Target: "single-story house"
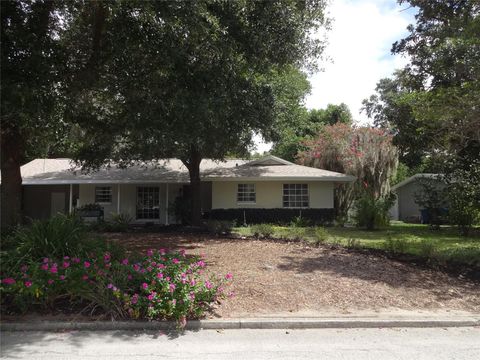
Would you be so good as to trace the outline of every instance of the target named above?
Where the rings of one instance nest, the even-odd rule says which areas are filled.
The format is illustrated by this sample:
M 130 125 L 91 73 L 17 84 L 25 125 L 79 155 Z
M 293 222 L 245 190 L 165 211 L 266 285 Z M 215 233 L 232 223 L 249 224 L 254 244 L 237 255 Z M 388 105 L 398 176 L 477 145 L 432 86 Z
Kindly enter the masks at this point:
M 413 222 L 421 222 L 421 207 L 416 202 L 415 196 L 423 191 L 422 185 L 422 181 L 428 180 L 440 187 L 444 184 L 439 178 L 439 174 L 423 173 L 418 173 L 404 180 L 392 187 L 392 190 L 397 196 L 395 203 L 390 210 L 390 215 L 393 220 L 397 220 Z
M 36 159 L 22 166 L 21 171 L 23 182 L 23 212 L 26 217 L 34 219 L 47 218 L 58 213 L 70 213 L 88 204 L 97 204 L 103 207 L 104 217 L 108 219 L 115 214 L 126 214 L 139 223 L 173 224 L 181 221 L 175 217 L 172 205 L 176 200 L 188 198 L 190 192 L 188 171 L 179 159 L 169 159 L 153 161 L 124 168 L 114 166 L 104 167 L 94 172 L 84 172 L 69 159 Z M 205 217 L 224 219 L 235 218 L 239 220 L 251 222 L 269 220 L 273 216 L 288 217 L 297 216 L 302 211 L 305 216 L 314 218 L 333 219 L 334 197 L 335 184 L 354 181 L 355 177 L 339 173 L 298 165 L 274 156 L 267 156 L 258 160 L 229 159 L 221 162 L 206 159 L 201 162 L 201 185 L 202 209 Z

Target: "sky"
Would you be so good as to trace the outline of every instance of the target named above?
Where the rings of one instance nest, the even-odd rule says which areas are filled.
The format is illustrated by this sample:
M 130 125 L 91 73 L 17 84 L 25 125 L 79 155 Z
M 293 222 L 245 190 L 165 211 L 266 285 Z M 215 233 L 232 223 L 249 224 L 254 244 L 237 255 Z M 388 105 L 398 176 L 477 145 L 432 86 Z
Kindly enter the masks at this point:
M 362 100 L 373 94 L 377 82 L 382 78 L 391 76 L 395 69 L 401 68 L 407 63 L 407 59 L 397 55 L 393 56 L 390 51 L 393 42 L 402 38 L 408 33 L 406 29 L 409 23 L 414 23 L 414 9 L 407 9 L 407 5 L 399 6 L 395 0 L 331 0 L 328 8 L 329 16 L 333 19 L 331 29 L 327 34 L 328 45 L 325 53 L 331 60 L 319 64 L 325 70 L 309 75 L 309 80 L 312 87 L 311 95 L 307 96 L 305 104 L 309 109 L 316 108 L 324 108 L 328 103 L 337 104 L 344 102 L 348 105 L 352 113 L 354 120 L 362 124 L 371 123 L 365 114 L 360 112 Z M 257 151 L 262 152 L 270 149 L 271 144 L 266 144 L 256 137 Z

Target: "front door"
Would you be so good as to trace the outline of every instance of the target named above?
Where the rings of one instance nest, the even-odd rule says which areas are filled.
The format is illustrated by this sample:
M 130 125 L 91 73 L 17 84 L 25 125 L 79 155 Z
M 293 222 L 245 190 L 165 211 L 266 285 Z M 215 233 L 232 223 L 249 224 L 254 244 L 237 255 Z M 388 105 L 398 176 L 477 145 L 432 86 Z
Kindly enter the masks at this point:
M 51 216 L 55 216 L 59 213 L 65 214 L 65 193 L 63 192 L 52 192 L 51 195 Z
M 157 220 L 160 218 L 159 187 L 137 187 L 137 195 L 136 218 L 139 220 Z

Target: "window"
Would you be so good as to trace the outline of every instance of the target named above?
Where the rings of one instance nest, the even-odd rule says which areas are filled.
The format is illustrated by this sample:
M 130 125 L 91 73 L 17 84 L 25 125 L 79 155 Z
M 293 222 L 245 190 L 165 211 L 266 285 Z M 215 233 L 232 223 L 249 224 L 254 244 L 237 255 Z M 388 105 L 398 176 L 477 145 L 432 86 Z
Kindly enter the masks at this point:
M 296 208 L 302 208 L 309 207 L 309 203 L 308 184 L 283 184 L 283 207 Z
M 238 184 L 237 195 L 237 202 L 240 203 L 255 203 L 256 199 L 255 184 Z
M 159 219 L 160 215 L 159 204 L 159 187 L 137 187 L 137 206 L 136 211 L 137 219 Z
M 109 186 L 101 186 L 95 188 L 95 203 L 111 203 L 112 201 L 112 188 Z

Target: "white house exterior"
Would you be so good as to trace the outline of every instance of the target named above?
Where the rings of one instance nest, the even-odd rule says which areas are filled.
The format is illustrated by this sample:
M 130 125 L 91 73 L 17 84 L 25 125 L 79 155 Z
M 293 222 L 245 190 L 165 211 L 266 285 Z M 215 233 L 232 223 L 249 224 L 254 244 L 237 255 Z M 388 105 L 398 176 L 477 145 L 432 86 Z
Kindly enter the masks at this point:
M 123 169 L 115 166 L 102 168 L 96 172 L 85 173 L 69 159 L 35 159 L 21 168 L 23 183 L 23 211 L 26 216 L 32 218 L 46 218 L 57 213 L 68 213 L 86 204 L 98 204 L 103 207 L 106 220 L 114 214 L 129 214 L 137 223 L 150 222 L 161 224 L 171 224 L 177 222 L 170 206 L 177 197 L 185 196 L 189 189 L 189 172 L 179 159 L 169 159 L 139 164 Z M 202 210 L 206 213 L 223 209 L 333 209 L 334 205 L 333 201 L 335 184 L 353 181 L 354 177 L 339 173 L 298 165 L 273 156 L 268 156 L 258 160 L 252 161 L 236 159 L 219 162 L 204 159 L 201 163 L 202 197 Z

